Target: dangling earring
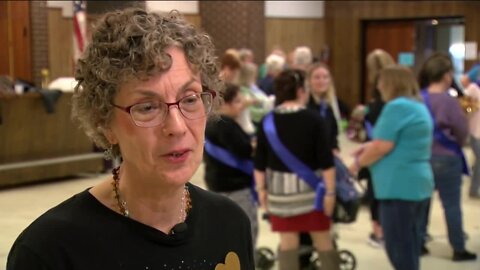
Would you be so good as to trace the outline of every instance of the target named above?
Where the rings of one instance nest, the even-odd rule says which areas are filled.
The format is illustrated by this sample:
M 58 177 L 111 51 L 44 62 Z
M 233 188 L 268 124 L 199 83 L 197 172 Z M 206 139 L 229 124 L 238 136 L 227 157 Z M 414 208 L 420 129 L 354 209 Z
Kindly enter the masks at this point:
M 106 148 L 108 149 L 105 149 L 103 153 L 104 155 L 104 159 L 107 160 L 112 160 L 113 158 L 113 145 L 110 145 Z

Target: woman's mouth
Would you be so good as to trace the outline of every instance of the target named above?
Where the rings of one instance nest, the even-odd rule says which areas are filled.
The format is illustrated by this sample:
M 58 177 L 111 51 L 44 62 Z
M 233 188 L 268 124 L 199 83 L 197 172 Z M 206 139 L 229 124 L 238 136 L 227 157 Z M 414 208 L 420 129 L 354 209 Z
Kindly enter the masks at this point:
M 185 161 L 188 157 L 191 152 L 191 151 L 186 149 L 184 150 L 179 150 L 170 152 L 167 154 L 162 156 L 165 157 L 169 162 L 176 163 L 181 163 Z

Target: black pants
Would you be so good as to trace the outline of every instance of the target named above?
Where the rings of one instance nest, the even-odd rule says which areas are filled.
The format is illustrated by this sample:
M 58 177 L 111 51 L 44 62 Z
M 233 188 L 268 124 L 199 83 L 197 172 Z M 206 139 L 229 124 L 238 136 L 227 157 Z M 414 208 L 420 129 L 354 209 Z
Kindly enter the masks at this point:
M 368 168 L 362 168 L 359 173 L 359 179 L 366 179 L 367 183 L 367 187 L 365 192 L 364 199 L 368 204 L 370 209 L 371 219 L 373 221 L 380 223 L 379 220 L 379 202 L 375 197 L 372 180 L 370 172 Z

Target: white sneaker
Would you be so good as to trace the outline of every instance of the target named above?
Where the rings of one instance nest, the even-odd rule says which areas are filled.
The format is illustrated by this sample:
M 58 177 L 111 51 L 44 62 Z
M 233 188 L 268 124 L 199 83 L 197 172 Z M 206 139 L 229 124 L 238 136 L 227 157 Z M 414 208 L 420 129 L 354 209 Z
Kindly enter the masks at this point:
M 371 233 L 367 242 L 371 247 L 376 248 L 384 248 L 385 243 L 383 238 L 378 238 L 372 233 Z

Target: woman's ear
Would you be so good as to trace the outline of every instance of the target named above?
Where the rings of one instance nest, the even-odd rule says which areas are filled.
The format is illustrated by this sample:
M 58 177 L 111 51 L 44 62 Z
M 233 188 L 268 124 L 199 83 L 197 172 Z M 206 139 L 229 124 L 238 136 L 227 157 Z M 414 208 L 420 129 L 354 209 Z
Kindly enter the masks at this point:
M 111 129 L 109 128 L 101 128 L 102 132 L 107 139 L 110 144 L 113 145 L 118 144 L 118 141 L 115 135 Z

